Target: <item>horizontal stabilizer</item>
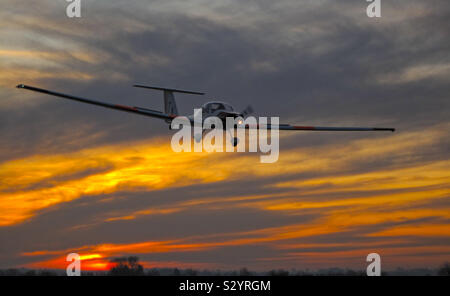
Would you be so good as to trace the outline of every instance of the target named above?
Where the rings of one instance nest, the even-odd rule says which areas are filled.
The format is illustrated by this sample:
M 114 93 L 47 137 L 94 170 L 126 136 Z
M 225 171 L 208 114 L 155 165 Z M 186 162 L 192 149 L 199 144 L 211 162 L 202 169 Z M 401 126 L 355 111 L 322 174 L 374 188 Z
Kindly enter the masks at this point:
M 199 92 L 190 91 L 175 89 L 166 88 L 150 86 L 136 84 L 132 86 L 134 87 L 150 89 L 158 90 L 163 91 L 167 91 L 177 93 L 181 93 L 197 95 L 205 95 L 205 93 Z

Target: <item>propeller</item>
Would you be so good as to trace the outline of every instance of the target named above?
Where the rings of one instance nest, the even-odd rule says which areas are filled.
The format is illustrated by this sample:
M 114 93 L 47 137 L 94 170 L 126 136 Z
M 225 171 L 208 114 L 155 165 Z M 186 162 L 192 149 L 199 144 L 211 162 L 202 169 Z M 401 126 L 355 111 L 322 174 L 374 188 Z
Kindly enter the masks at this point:
M 242 117 L 245 118 L 250 115 L 254 113 L 254 110 L 252 106 L 250 105 L 248 105 L 241 113 Z

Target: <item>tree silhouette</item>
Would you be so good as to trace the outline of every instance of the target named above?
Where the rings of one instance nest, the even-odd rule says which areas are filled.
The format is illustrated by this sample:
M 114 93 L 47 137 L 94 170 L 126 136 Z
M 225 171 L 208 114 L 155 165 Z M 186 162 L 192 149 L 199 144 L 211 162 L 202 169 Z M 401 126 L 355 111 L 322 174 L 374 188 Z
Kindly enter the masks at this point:
M 240 269 L 239 274 L 241 276 L 249 276 L 251 275 L 251 271 L 250 273 L 247 268 L 243 267 L 245 268 Z
M 289 276 L 289 271 L 283 270 L 284 269 L 280 269 L 278 270 L 272 270 L 268 272 L 268 275 L 271 276 Z
M 439 268 L 438 273 L 439 276 L 450 276 L 450 263 L 448 262 L 445 263 Z
M 190 269 L 185 270 L 185 274 L 183 275 L 188 276 L 197 276 L 198 274 L 198 272 L 197 271 L 190 268 Z
M 135 276 L 144 275 L 144 271 L 143 266 L 138 263 L 139 262 L 139 258 L 135 256 L 132 256 L 128 257 L 122 257 L 113 259 L 112 261 L 115 265 L 110 269 L 109 274 L 115 276 Z
M 179 269 L 177 268 L 176 267 L 173 271 L 173 275 L 176 276 L 180 276 L 181 274 Z

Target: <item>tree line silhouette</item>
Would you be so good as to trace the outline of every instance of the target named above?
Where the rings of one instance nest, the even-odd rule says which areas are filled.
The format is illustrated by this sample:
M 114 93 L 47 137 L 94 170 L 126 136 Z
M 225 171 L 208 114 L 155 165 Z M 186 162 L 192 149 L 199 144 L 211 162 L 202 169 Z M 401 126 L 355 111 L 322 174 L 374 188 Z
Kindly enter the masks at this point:
M 290 271 L 281 269 L 264 272 L 256 272 L 250 271 L 246 268 L 243 268 L 238 271 L 225 271 L 215 270 L 217 271 L 187 269 L 183 270 L 176 268 L 171 269 L 163 268 L 144 269 L 143 265 L 139 264 L 139 258 L 135 256 L 121 257 L 111 259 L 111 268 L 107 271 L 88 271 L 82 272 L 82 276 L 195 276 L 199 275 L 222 276 L 250 276 L 254 275 L 279 276 L 366 276 L 365 270 L 357 270 L 334 268 L 324 269 L 316 271 L 302 270 L 294 270 Z M 450 276 L 450 263 L 446 262 L 437 269 L 408 269 L 410 270 L 400 269 L 382 273 L 382 275 L 427 275 Z M 0 269 L 0 276 L 56 276 L 65 275 L 65 271 L 49 270 L 42 270 L 18 269 L 10 268 L 12 269 Z

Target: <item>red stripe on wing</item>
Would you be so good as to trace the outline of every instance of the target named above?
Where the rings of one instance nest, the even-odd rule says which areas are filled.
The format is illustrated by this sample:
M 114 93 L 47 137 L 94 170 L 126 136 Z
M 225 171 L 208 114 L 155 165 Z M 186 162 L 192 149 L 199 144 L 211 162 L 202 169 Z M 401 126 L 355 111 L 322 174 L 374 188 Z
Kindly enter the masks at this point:
M 117 107 L 125 110 L 138 111 L 138 109 L 137 108 L 123 105 L 116 104 L 115 106 Z
M 309 130 L 315 130 L 315 127 L 311 126 L 294 126 L 292 127 L 296 129 Z

